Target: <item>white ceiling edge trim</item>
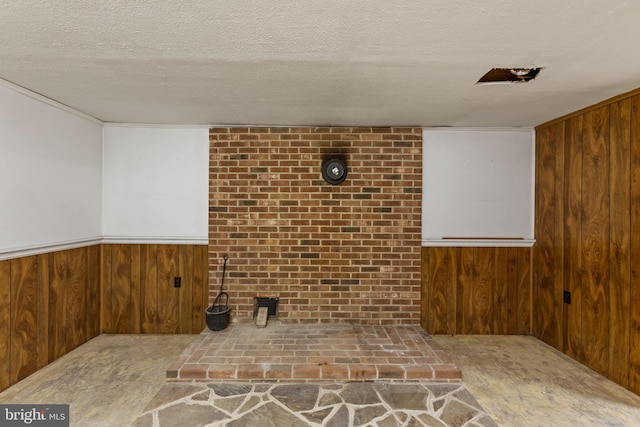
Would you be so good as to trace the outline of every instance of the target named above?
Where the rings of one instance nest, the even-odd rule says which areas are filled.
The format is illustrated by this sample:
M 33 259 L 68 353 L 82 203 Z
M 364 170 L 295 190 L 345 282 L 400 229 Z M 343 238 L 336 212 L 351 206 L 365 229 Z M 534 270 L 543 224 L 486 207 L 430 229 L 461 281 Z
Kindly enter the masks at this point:
M 112 127 L 135 128 L 147 128 L 170 129 L 208 129 L 214 127 L 228 127 L 226 126 L 211 125 L 193 124 L 194 125 L 186 124 L 162 124 L 140 123 L 129 123 L 107 122 L 103 122 L 103 127 Z
M 0 78 L 0 85 L 19 93 L 32 99 L 82 118 L 96 124 L 103 125 L 104 122 L 94 117 L 68 106 L 52 99 L 44 96 L 18 85 L 4 79 Z
M 253 124 L 247 125 L 249 124 L 165 124 L 143 123 L 106 122 L 102 122 L 105 127 L 120 127 L 143 128 L 172 128 L 183 129 L 204 128 L 208 129 L 213 128 L 310 128 L 333 127 L 399 127 L 397 126 L 346 126 L 338 125 L 334 126 L 330 125 L 323 126 L 315 125 L 287 125 Z M 420 127 L 418 126 L 399 126 L 402 127 Z
M 105 122 L 100 122 L 106 127 L 141 128 L 180 129 L 193 129 L 230 128 L 315 128 L 327 128 L 338 127 L 343 128 L 347 127 L 358 128 L 420 128 L 424 131 L 454 131 L 458 132 L 463 131 L 475 132 L 482 131 L 515 131 L 530 132 L 535 131 L 535 126 L 507 127 L 466 127 L 444 126 L 429 127 L 419 126 L 398 126 L 394 125 L 376 126 L 352 125 L 347 126 L 343 125 L 273 125 L 265 124 L 257 125 L 253 124 L 249 125 L 245 124 L 166 124 L 140 123 Z
M 380 125 L 378 126 L 364 125 L 311 125 L 257 124 L 178 124 L 180 125 L 168 124 L 138 123 L 108 122 L 102 122 L 104 126 L 109 127 L 155 128 L 186 128 L 190 129 L 197 128 L 250 128 L 248 129 L 257 128 L 330 128 L 334 127 L 345 128 L 422 128 L 421 126 L 399 125 Z M 440 128 L 423 128 L 424 129 L 465 129 L 467 128 L 447 127 Z M 522 128 L 495 128 L 498 129 L 524 129 Z M 492 128 L 477 128 L 477 130 L 485 129 L 494 129 Z M 534 129 L 532 127 L 526 129 Z

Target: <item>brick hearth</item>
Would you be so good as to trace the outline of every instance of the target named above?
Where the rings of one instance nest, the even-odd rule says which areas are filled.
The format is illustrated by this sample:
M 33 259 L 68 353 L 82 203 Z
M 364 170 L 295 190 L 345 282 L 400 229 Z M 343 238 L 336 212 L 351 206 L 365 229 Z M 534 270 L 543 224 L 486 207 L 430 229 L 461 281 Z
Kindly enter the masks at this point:
M 251 323 L 234 323 L 222 331 L 214 332 L 207 329 L 172 363 L 167 372 L 167 381 L 247 381 L 251 382 L 268 381 L 297 382 L 338 381 L 395 381 L 455 382 L 461 379 L 460 371 L 452 361 L 419 326 L 385 326 L 338 324 L 284 324 L 271 320 L 266 328 L 260 329 Z

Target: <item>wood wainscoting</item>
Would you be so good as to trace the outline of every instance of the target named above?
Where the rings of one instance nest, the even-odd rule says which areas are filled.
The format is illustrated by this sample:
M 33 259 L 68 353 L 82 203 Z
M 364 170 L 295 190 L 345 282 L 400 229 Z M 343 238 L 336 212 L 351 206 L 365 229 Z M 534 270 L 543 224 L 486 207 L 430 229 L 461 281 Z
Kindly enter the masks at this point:
M 100 333 L 100 245 L 86 247 L 0 261 L 0 391 L 12 385 L 96 336 Z
M 138 333 L 151 334 L 173 333 L 198 334 L 206 327 L 205 313 L 208 299 L 208 262 L 207 245 L 150 244 L 103 244 L 102 296 L 101 325 L 104 333 Z M 174 277 L 181 277 L 181 288 L 174 287 Z
M 421 325 L 430 334 L 531 334 L 531 248 L 525 247 L 508 248 L 504 247 L 422 247 L 422 274 Z
M 533 330 L 535 336 L 582 363 L 636 393 L 640 393 L 640 305 L 632 303 L 640 298 L 640 91 L 637 90 L 536 128 L 536 243 L 533 256 L 534 323 Z M 571 292 L 571 304 L 563 303 L 564 291 Z
M 207 245 L 137 244 L 103 244 L 0 261 L 0 392 L 101 333 L 200 333 L 206 326 L 204 311 L 208 300 L 207 279 Z M 181 276 L 181 288 L 174 288 L 174 279 Z

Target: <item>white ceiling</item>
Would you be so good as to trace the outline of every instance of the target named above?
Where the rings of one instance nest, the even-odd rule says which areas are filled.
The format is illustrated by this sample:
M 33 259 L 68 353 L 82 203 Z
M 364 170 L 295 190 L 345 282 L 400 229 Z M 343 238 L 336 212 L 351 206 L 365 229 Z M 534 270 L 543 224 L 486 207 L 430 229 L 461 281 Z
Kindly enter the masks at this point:
M 316 0 L 224 1 L 216 0 L 168 1 L 146 0 L 21 0 L 0 2 L 0 77 L 106 122 L 160 124 L 316 125 L 533 126 L 640 86 L 640 1 L 636 0 L 408 0 Z M 474 85 L 491 67 L 534 67 L 545 67 L 535 81 L 526 84 Z

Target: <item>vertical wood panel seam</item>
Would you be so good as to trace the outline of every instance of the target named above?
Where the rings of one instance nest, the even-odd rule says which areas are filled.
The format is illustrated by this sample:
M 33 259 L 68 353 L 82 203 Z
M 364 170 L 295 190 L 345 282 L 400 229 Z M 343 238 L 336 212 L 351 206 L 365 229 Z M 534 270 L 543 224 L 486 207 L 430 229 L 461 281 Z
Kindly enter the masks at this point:
M 7 344 L 7 355 L 9 371 L 8 382 L 9 386 L 13 385 L 12 378 L 13 365 L 14 361 L 13 361 L 11 349 L 13 344 L 12 339 L 13 334 L 12 331 L 15 325 L 13 323 L 11 314 L 13 307 L 14 302 L 12 297 L 13 286 L 14 286 L 12 278 L 13 276 L 13 263 L 12 259 L 9 263 L 9 283 L 8 296 L 9 300 L 8 315 L 8 324 L 9 326 L 7 331 L 8 335 Z
M 633 230 L 633 216 L 632 212 L 633 206 L 632 193 L 633 178 L 633 98 L 629 97 L 629 137 L 628 141 L 629 145 L 629 175 L 628 179 L 629 191 L 629 223 L 628 225 L 630 233 L 629 245 L 628 249 L 629 253 L 629 287 L 628 291 L 629 295 L 629 309 L 627 313 L 627 318 L 629 333 L 627 337 L 627 351 L 626 358 L 627 362 L 626 383 L 626 388 L 631 389 L 631 372 L 632 356 L 631 352 L 632 348 L 632 308 L 633 306 L 632 301 L 633 271 L 632 262 L 633 258 L 632 251 L 632 241 L 631 237 Z

